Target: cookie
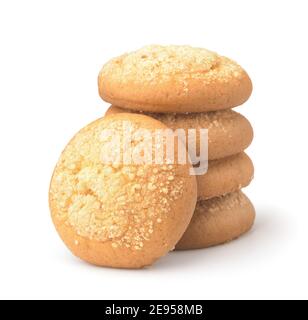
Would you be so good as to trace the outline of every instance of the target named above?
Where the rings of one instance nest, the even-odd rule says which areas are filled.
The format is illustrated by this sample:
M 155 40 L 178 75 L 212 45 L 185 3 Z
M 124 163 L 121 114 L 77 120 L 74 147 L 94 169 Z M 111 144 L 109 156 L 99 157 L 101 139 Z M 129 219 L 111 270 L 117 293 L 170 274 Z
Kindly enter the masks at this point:
M 208 170 L 206 174 L 197 176 L 198 190 L 198 200 L 204 200 L 223 195 L 240 190 L 244 187 L 248 186 L 253 178 L 254 171 L 254 167 L 252 162 L 248 155 L 243 152 L 236 155 L 221 159 L 209 161 L 208 166 Z
M 221 244 L 225 243 L 237 238 L 251 229 L 255 219 L 255 210 L 249 199 L 241 191 L 208 200 L 198 202 L 196 208 L 193 218 L 189 226 L 184 235 L 177 245 L 175 249 L 180 250 L 199 249 Z
M 99 93 L 103 100 L 126 109 L 148 111 L 146 112 L 168 113 L 205 112 L 232 108 L 242 104 L 248 99 L 252 91 L 252 83 L 244 69 L 232 60 L 205 49 L 186 46 L 162 46 L 154 45 L 145 47 L 132 53 L 128 53 L 113 59 L 103 66 L 98 78 Z
M 66 147 L 55 169 L 50 188 L 50 206 L 52 218 L 59 235 L 70 250 L 78 257 L 90 263 L 100 266 L 124 268 L 139 268 L 150 265 L 173 249 L 185 231 L 190 221 L 195 208 L 197 196 L 197 186 L 195 177 L 189 175 L 190 165 L 171 164 L 167 162 L 163 165 L 151 164 L 146 161 L 137 164 L 118 161 L 110 163 L 105 159 L 106 155 L 123 156 L 124 152 L 119 146 L 123 146 L 124 136 L 126 132 L 123 125 L 129 126 L 135 151 L 143 143 L 149 142 L 139 136 L 140 130 L 152 133 L 157 129 L 166 129 L 165 125 L 154 119 L 143 115 L 129 114 L 119 114 L 95 121 L 80 131 Z M 121 140 L 113 139 L 118 136 Z
M 208 159 L 210 160 L 224 158 L 244 151 L 251 143 L 253 139 L 253 130 L 249 121 L 241 114 L 232 110 L 225 110 L 206 113 L 173 114 L 144 113 L 162 122 L 170 128 L 174 130 L 179 129 L 185 129 L 187 133 L 188 129 L 197 129 L 197 137 L 196 142 L 197 146 L 197 150 L 200 150 L 200 137 L 198 134 L 198 129 L 208 129 Z M 112 106 L 107 110 L 106 115 L 115 114 L 123 112 L 127 112 L 125 109 L 113 106 Z

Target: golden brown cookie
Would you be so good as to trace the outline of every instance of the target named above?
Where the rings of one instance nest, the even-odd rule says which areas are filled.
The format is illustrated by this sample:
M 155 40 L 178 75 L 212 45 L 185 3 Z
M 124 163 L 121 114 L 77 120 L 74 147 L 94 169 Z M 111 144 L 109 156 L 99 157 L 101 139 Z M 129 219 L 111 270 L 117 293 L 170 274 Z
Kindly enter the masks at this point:
M 189 226 L 184 235 L 176 247 L 177 250 L 199 249 L 225 243 L 237 238 L 252 228 L 255 218 L 255 210 L 249 199 L 240 191 L 220 197 L 198 202 L 196 208 L 193 218 Z
M 113 59 L 103 66 L 98 78 L 99 92 L 103 100 L 126 109 L 139 110 L 150 112 L 168 113 L 173 112 L 179 113 L 192 112 L 204 112 L 232 108 L 242 104 L 248 99 L 252 91 L 252 84 L 250 78 L 243 68 L 230 59 L 204 49 L 187 46 L 162 46 L 154 45 L 145 47 L 132 53 L 128 53 Z
M 136 148 L 144 142 L 137 133 L 141 130 L 147 130 L 152 133 L 157 129 L 166 129 L 165 125 L 154 119 L 146 116 L 133 114 L 120 114 L 97 120 L 83 129 L 73 138 L 64 151 L 55 169 L 50 188 L 50 206 L 53 221 L 60 236 L 68 247 L 77 257 L 96 265 L 123 268 L 140 268 L 151 264 L 174 248 L 188 226 L 195 208 L 197 193 L 196 177 L 189 175 L 190 165 L 168 164 L 164 165 L 148 164 L 124 164 L 120 161 L 110 164 L 102 160 L 106 153 L 117 154 L 122 153 L 116 151 L 119 145 L 113 141 L 114 136 L 119 136 L 122 145 L 125 132 L 123 125 L 129 123 L 133 139 L 133 143 Z
M 179 129 L 185 129 L 187 133 L 187 129 L 197 129 L 198 134 L 198 129 L 208 129 L 208 159 L 210 160 L 224 158 L 244 151 L 251 143 L 253 139 L 253 130 L 249 121 L 242 115 L 232 110 L 224 110 L 215 112 L 203 113 L 177 114 L 174 113 L 170 114 L 143 113 L 162 122 L 170 128 L 174 130 Z M 115 114 L 128 111 L 118 107 L 112 106 L 107 110 L 106 115 Z M 200 137 L 197 133 L 197 151 L 200 149 Z
M 198 200 L 204 200 L 220 196 L 237 191 L 249 185 L 253 177 L 254 171 L 254 167 L 252 162 L 248 155 L 243 152 L 236 155 L 221 159 L 209 161 L 207 174 L 197 176 L 198 190 Z

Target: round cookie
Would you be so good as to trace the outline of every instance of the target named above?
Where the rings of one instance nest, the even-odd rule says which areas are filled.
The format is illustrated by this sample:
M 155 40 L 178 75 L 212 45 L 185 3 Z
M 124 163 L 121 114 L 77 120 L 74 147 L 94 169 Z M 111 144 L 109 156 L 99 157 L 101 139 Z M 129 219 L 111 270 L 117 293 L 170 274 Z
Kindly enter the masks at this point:
M 251 143 L 253 139 L 253 130 L 249 121 L 241 114 L 232 110 L 223 110 L 214 112 L 202 113 L 176 114 L 174 113 L 169 114 L 155 113 L 143 113 L 164 123 L 165 125 L 174 130 L 179 129 L 185 129 L 186 131 L 189 129 L 208 129 L 208 159 L 210 160 L 224 158 L 244 151 Z M 113 106 L 111 106 L 106 113 L 107 116 L 113 114 L 127 112 L 125 109 Z M 197 150 L 200 150 L 200 137 L 197 130 L 197 137 L 196 141 L 197 145 Z
M 146 162 L 139 164 L 127 164 L 121 161 L 110 164 L 102 157 L 107 153 L 119 155 L 123 155 L 123 149 L 118 150 L 119 144 L 112 139 L 119 135 L 121 146 L 126 132 L 122 124 L 130 125 L 133 143 L 136 148 L 147 140 L 140 140 L 140 129 L 152 133 L 157 129 L 166 129 L 165 125 L 158 121 L 147 116 L 132 114 L 119 114 L 95 121 L 83 129 L 73 138 L 64 151 L 55 169 L 50 188 L 50 206 L 52 218 L 59 235 L 71 251 L 78 257 L 88 262 L 96 265 L 123 268 L 140 268 L 151 264 L 174 248 L 188 226 L 195 208 L 197 195 L 196 177 L 189 175 L 190 165 L 170 164 L 162 165 L 150 164 Z
M 205 49 L 186 46 L 165 46 L 151 45 L 134 52 L 128 53 L 113 59 L 103 66 L 98 78 L 99 93 L 103 100 L 126 109 L 139 110 L 151 112 L 167 113 L 204 112 L 232 108 L 242 104 L 248 99 L 252 91 L 252 83 L 244 69 L 232 60 Z
M 243 152 L 226 158 L 209 161 L 208 166 L 208 170 L 206 174 L 197 176 L 198 192 L 198 200 L 204 200 L 220 196 L 237 191 L 249 185 L 254 176 L 254 167 L 252 162 L 248 155 Z
M 221 244 L 225 243 L 237 238 L 252 228 L 255 218 L 255 210 L 249 199 L 240 191 L 220 197 L 198 202 L 196 208 L 193 218 L 183 237 L 176 246 L 177 250 L 199 249 Z

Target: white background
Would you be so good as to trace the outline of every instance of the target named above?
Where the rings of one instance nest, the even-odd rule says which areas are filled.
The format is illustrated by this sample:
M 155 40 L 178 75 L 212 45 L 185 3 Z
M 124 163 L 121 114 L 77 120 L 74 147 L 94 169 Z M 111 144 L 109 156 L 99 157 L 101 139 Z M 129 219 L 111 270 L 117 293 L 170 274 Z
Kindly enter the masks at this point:
M 306 1 L 157 1 L 31 1 L 0 0 L 0 128 L 1 140 L 0 171 L 0 298 L 70 298 L 133 299 L 148 298 L 193 299 L 308 298 L 307 285 L 308 251 L 307 166 L 308 54 L 307 39 L 308 25 Z M 255 130 L 255 139 L 248 152 L 254 161 L 256 169 L 255 180 L 246 192 L 255 204 L 257 211 L 257 220 L 253 232 L 230 244 L 205 250 L 170 254 L 147 270 L 127 271 L 92 267 L 73 257 L 59 239 L 50 220 L 48 205 L 48 190 L 50 178 L 61 151 L 74 133 L 91 121 L 103 115 L 107 105 L 97 95 L 97 76 L 102 64 L 112 57 L 152 43 L 159 44 L 187 44 L 204 47 L 235 59 L 247 69 L 254 83 L 254 94 L 245 105 L 237 109 L 249 118 Z

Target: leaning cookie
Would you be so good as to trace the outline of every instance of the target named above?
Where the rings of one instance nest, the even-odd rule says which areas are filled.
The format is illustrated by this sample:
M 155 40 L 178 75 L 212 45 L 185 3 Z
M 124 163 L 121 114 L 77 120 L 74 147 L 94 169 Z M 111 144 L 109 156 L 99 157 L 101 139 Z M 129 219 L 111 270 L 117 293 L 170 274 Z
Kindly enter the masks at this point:
M 103 100 L 126 109 L 165 113 L 205 112 L 224 109 L 232 108 L 242 104 L 248 99 L 252 91 L 252 83 L 244 69 L 232 60 L 205 49 L 186 46 L 164 46 L 152 45 L 113 59 L 103 66 L 98 78 L 99 93 Z
M 225 110 L 206 113 L 173 114 L 151 113 L 143 113 L 156 119 L 164 123 L 169 128 L 174 130 L 183 129 L 187 132 L 188 129 L 197 129 L 196 150 L 200 151 L 200 140 L 199 129 L 208 129 L 208 159 L 210 160 L 224 158 L 244 151 L 251 143 L 253 139 L 253 130 L 249 121 L 241 114 L 232 110 Z M 113 114 L 128 112 L 130 112 L 122 108 L 111 106 L 106 113 L 107 116 Z
M 176 247 L 177 250 L 199 249 L 221 244 L 225 243 L 237 238 L 251 229 L 255 219 L 255 210 L 249 199 L 240 191 L 220 197 L 198 202 L 196 208 L 193 218 L 189 226 L 184 235 Z
M 211 198 L 220 196 L 237 191 L 249 185 L 254 176 L 254 167 L 252 162 L 248 155 L 243 152 L 236 155 L 221 159 L 209 161 L 208 166 L 208 170 L 206 174 L 197 176 L 198 190 L 198 200 L 206 200 Z
M 197 193 L 196 178 L 189 175 L 190 165 L 169 164 L 163 165 L 153 165 L 146 162 L 138 164 L 125 164 L 120 161 L 108 163 L 106 156 L 123 156 L 124 149 L 118 149 L 118 141 L 122 141 L 125 133 L 123 123 L 128 126 L 131 134 L 136 137 L 135 143 L 136 149 L 141 142 L 137 134 L 141 129 L 151 133 L 158 129 L 166 129 L 165 125 L 158 121 L 146 116 L 133 114 L 120 114 L 98 120 L 84 128 L 73 138 L 64 151 L 55 169 L 50 188 L 50 206 L 52 218 L 59 235 L 68 247 L 77 257 L 96 265 L 123 268 L 139 268 L 150 265 L 172 249 L 182 236 L 190 221 L 195 208 Z M 113 139 L 118 136 L 121 140 Z

